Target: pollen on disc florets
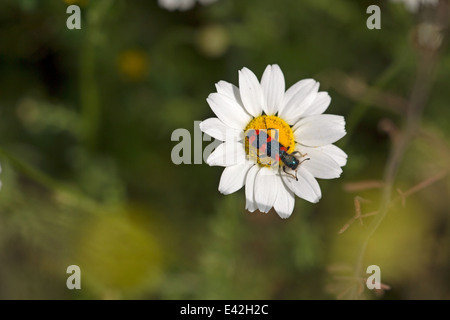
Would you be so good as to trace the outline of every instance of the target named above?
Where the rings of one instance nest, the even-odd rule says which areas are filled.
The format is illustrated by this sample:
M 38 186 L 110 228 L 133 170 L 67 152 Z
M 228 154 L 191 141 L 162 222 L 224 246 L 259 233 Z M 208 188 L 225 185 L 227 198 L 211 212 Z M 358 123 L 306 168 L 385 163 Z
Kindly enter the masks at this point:
M 261 115 L 251 120 L 244 130 L 244 132 L 248 132 L 248 130 L 261 130 L 274 129 L 278 130 L 278 143 L 283 146 L 287 148 L 292 152 L 295 148 L 295 143 L 294 134 L 292 129 L 286 121 L 277 116 Z M 260 156 L 262 153 L 257 150 L 253 150 L 250 148 L 248 136 L 246 134 L 245 143 L 245 148 L 247 156 L 251 159 L 256 160 L 257 163 L 262 166 L 270 167 L 266 160 L 262 160 Z M 272 130 L 268 130 L 267 133 L 274 139 L 275 137 Z M 279 166 L 283 165 L 280 161 Z

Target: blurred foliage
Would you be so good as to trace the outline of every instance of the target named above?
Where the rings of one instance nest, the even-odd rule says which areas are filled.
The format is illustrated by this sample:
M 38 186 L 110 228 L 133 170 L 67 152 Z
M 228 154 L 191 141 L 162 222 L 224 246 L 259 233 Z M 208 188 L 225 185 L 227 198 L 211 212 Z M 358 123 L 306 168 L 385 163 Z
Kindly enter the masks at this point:
M 350 91 L 362 84 L 404 99 L 409 97 L 417 66 L 417 47 L 413 36 L 422 13 L 413 15 L 400 4 L 381 0 L 382 30 L 366 29 L 366 9 L 373 1 L 331 0 L 245 0 L 222 0 L 184 12 L 170 12 L 158 7 L 157 1 L 72 1 L 3 0 L 0 4 L 0 150 L 2 188 L 0 195 L 0 299 L 335 299 L 341 293 L 332 270 L 349 270 L 355 263 L 357 248 L 371 218 L 355 222 L 343 235 L 337 232 L 354 214 L 354 196 L 368 199 L 361 205 L 364 213 L 375 211 L 380 199 L 380 189 L 348 191 L 348 183 L 382 178 L 391 139 L 380 128 L 380 121 L 387 118 L 400 128 L 404 117 L 383 99 L 381 109 L 365 94 L 353 96 Z M 194 132 L 194 122 L 214 115 L 205 101 L 219 79 L 238 84 L 238 70 L 246 65 L 260 77 L 267 64 L 278 63 L 285 74 L 287 87 L 304 78 L 317 78 L 333 99 L 327 112 L 346 116 L 349 134 L 339 145 L 350 157 L 340 180 L 319 180 L 324 198 L 314 205 L 297 198 L 294 213 L 288 220 L 281 220 L 274 211 L 267 214 L 245 212 L 244 190 L 225 197 L 217 191 L 221 168 L 198 165 L 173 165 L 170 156 L 172 148 L 171 133 L 179 127 Z M 382 268 L 382 281 L 392 287 L 381 296 L 365 289 L 363 297 L 402 299 L 450 298 L 450 237 L 449 202 L 450 180 L 448 175 L 407 198 L 404 207 L 397 201 L 369 244 L 365 265 L 376 264 Z M 449 167 L 449 109 L 450 55 L 445 37 L 433 86 L 423 117 L 423 134 L 408 148 L 395 187 L 405 191 Z M 82 30 L 66 29 L 67 5 L 79 4 L 82 11 Z M 81 266 L 82 290 L 66 289 L 66 267 L 73 264 Z M 345 90 L 340 86 L 344 81 L 335 74 L 349 75 L 358 82 Z

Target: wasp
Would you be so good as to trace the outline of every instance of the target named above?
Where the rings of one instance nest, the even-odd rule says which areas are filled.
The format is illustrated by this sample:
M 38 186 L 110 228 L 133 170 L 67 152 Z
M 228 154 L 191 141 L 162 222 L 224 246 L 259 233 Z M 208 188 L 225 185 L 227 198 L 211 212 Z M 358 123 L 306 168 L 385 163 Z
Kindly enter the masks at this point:
M 275 166 L 281 161 L 283 165 L 283 172 L 293 177 L 298 181 L 297 175 L 297 171 L 300 165 L 305 161 L 310 160 L 310 158 L 301 159 L 307 156 L 307 154 L 302 154 L 298 151 L 289 153 L 290 146 L 286 147 L 278 141 L 278 130 L 273 128 L 268 128 L 266 129 L 251 129 L 246 131 L 246 139 L 248 139 L 249 156 L 258 159 L 261 164 Z M 295 174 L 285 171 L 288 169 L 296 173 Z M 270 132 L 275 132 L 274 138 Z

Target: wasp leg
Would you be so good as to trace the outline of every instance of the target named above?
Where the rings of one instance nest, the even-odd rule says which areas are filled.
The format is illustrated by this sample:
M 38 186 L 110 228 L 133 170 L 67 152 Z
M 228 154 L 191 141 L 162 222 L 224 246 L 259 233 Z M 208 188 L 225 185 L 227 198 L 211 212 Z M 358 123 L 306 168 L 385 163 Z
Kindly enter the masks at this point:
M 292 155 L 297 154 L 299 154 L 303 157 L 307 155 L 308 154 L 302 154 L 302 153 L 298 151 L 295 151 L 291 153 Z M 291 150 L 290 149 L 290 146 L 287 146 L 287 151 Z
M 296 175 L 294 175 L 290 173 L 286 172 L 285 168 L 286 169 L 285 165 L 284 167 L 283 165 L 283 170 L 286 174 L 291 176 L 296 179 L 297 182 L 298 180 L 297 175 L 297 171 L 295 171 L 296 173 Z

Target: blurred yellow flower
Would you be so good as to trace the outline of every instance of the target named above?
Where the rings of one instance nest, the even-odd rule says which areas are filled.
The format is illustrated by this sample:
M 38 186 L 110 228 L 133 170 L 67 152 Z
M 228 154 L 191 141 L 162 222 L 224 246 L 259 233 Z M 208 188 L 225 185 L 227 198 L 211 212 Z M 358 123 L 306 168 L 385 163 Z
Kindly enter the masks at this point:
M 229 35 L 226 28 L 220 25 L 210 25 L 202 27 L 198 32 L 197 35 L 197 45 L 200 51 L 207 56 L 212 57 L 220 57 L 226 52 L 229 47 L 230 42 Z
M 368 244 L 366 257 L 361 276 L 368 276 L 365 269 L 370 265 L 378 265 L 381 269 L 381 282 L 395 287 L 396 283 L 407 282 L 414 283 L 426 268 L 430 258 L 430 248 L 432 248 L 432 238 L 430 232 L 430 221 L 424 213 L 425 208 L 412 198 L 407 200 L 406 207 L 403 207 L 399 204 L 393 205 L 387 217 Z M 346 261 L 355 261 L 359 253 L 358 246 L 361 241 L 361 233 L 365 232 L 370 222 L 369 217 L 362 227 L 357 221 L 342 234 L 336 234 L 336 238 L 332 241 L 331 256 L 337 265 Z M 376 199 L 377 190 L 367 192 L 367 199 Z M 354 270 L 348 265 L 351 275 Z M 370 212 L 374 208 L 366 209 Z
M 118 68 L 120 73 L 128 80 L 135 81 L 139 81 L 144 79 L 148 74 L 149 62 L 147 54 L 143 51 L 138 49 L 129 49 L 119 54 L 117 61 Z
M 116 295 L 131 294 L 152 288 L 159 280 L 162 272 L 162 250 L 155 236 L 139 222 L 139 223 L 130 218 L 129 212 L 122 212 L 101 214 L 95 218 L 83 232 L 83 236 L 78 245 L 78 255 L 82 276 L 95 291 L 99 291 L 102 297 L 112 294 Z

